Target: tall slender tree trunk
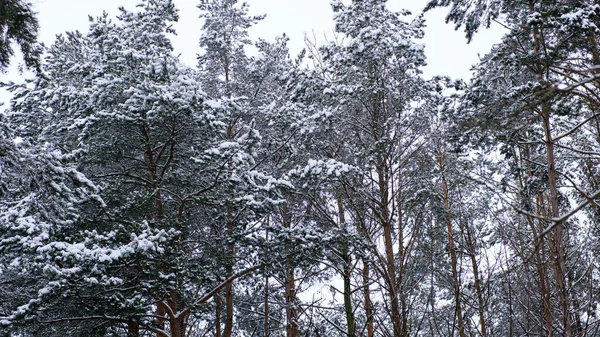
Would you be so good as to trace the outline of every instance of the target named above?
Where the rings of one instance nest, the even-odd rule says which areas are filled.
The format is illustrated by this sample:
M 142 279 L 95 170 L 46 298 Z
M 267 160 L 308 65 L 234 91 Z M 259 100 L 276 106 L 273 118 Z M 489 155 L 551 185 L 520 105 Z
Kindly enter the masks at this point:
M 232 205 L 230 201 L 227 204 L 227 235 L 228 239 L 227 248 L 227 268 L 226 266 L 227 277 L 233 276 L 233 268 L 235 261 L 235 244 L 233 239 L 234 231 L 234 225 Z M 233 287 L 233 282 L 225 286 L 225 304 L 226 312 L 225 323 L 223 331 L 223 337 L 231 337 L 233 329 L 234 304 Z
M 363 292 L 365 313 L 366 319 L 366 323 L 367 337 L 374 337 L 374 320 L 372 303 L 370 293 L 370 275 L 369 264 L 366 258 L 362 258 L 363 267 L 362 271 L 363 283 Z
M 222 301 L 221 293 L 219 292 L 214 296 L 215 302 L 215 308 L 216 312 L 215 317 L 215 337 L 222 337 L 221 324 Z
M 265 281 L 264 298 L 264 318 L 263 323 L 264 337 L 269 337 L 270 333 L 269 311 L 269 277 L 267 273 L 268 272 L 265 272 L 264 277 Z
M 467 337 L 463 316 L 461 304 L 461 298 L 460 279 L 458 273 L 458 263 L 454 243 L 451 212 L 449 198 L 448 187 L 445 175 L 444 155 L 440 154 L 438 158 L 438 163 L 441 173 L 442 197 L 444 209 L 444 215 L 446 223 L 448 240 L 448 248 L 451 261 L 451 265 L 453 281 L 453 287 L 455 302 L 455 308 L 457 319 L 458 329 L 460 337 Z
M 286 272 L 285 284 L 286 306 L 286 316 L 287 320 L 286 335 L 288 337 L 299 337 L 298 317 L 299 319 L 296 296 L 295 281 L 294 268 L 291 257 L 287 257 L 285 266 Z
M 545 327 L 547 336 L 550 337 L 554 334 L 553 324 L 552 305 L 551 286 L 547 268 L 548 260 L 546 254 L 547 253 L 545 244 L 546 240 L 544 237 L 540 237 L 539 248 L 535 251 L 536 261 L 536 269 L 538 274 L 539 284 L 542 300 Z M 537 213 L 544 216 L 548 216 L 547 208 L 543 198 L 543 193 L 539 192 L 537 196 Z M 533 224 L 533 230 L 534 237 L 538 237 L 539 233 L 543 232 L 546 222 L 539 219 L 537 231 Z M 533 223 L 533 219 L 529 218 L 532 223 Z
M 466 224 L 465 228 L 467 237 L 466 236 L 466 240 L 470 250 L 470 255 L 474 278 L 474 285 L 477 298 L 478 310 L 479 318 L 480 332 L 482 337 L 487 337 L 487 330 L 485 316 L 485 307 L 486 307 L 484 299 L 483 291 L 481 283 L 481 276 L 479 272 L 479 265 L 476 257 L 477 247 L 476 241 L 471 232 L 469 224 Z
M 233 329 L 233 315 L 234 311 L 233 298 L 233 293 L 232 284 L 228 284 L 225 288 L 226 315 L 224 328 L 223 331 L 223 337 L 231 337 Z
M 448 249 L 450 256 L 450 262 L 452 269 L 452 279 L 454 295 L 454 301 L 458 326 L 458 332 L 461 337 L 467 337 L 462 311 L 461 300 L 460 279 L 458 275 L 458 260 L 456 256 L 456 251 L 454 248 L 454 234 L 452 228 L 452 219 L 450 213 L 450 205 L 448 199 L 448 187 L 446 183 L 446 179 L 442 177 L 442 186 L 445 216 L 446 220 L 446 227 L 448 235 Z
M 563 233 L 563 222 L 554 222 L 549 245 L 552 256 L 554 273 L 560 305 L 561 319 L 563 327 L 562 333 L 564 337 L 572 337 L 572 332 L 570 310 L 570 301 L 567 287 L 566 286 L 567 281 L 566 260 Z M 542 127 L 544 131 L 544 138 L 547 160 L 547 168 L 549 192 L 550 215 L 554 219 L 558 219 L 560 215 L 558 200 L 557 175 L 554 153 L 554 141 L 552 137 L 551 119 L 551 106 L 546 102 L 542 102 L 540 106 L 541 110 L 539 113 L 542 120 Z M 544 43 L 544 38 L 538 26 L 532 26 L 533 48 L 533 52 L 537 56 L 536 69 L 536 75 L 539 82 L 542 83 L 546 82 L 547 77 L 545 69 L 546 65 L 541 61 L 542 57 L 542 46 Z M 537 11 L 535 0 L 529 0 L 529 10 L 532 14 Z
M 299 318 L 297 303 L 294 264 L 293 259 L 291 255 L 292 247 L 287 246 L 285 249 L 286 258 L 285 259 L 285 279 L 284 283 L 286 304 L 286 317 L 287 321 L 286 330 L 286 337 L 299 337 L 300 335 L 298 322 Z M 284 227 L 290 229 L 292 226 L 291 215 L 286 205 L 281 207 L 281 213 Z
M 163 200 L 160 191 L 154 191 L 156 188 L 155 184 L 158 178 L 157 165 L 153 150 L 149 132 L 145 125 L 140 125 L 140 134 L 142 135 L 144 146 L 144 162 L 146 167 L 146 171 L 148 175 L 148 182 L 145 187 L 147 193 L 154 193 L 154 205 L 153 214 L 149 214 L 147 218 L 157 221 L 163 220 L 164 216 Z M 166 304 L 159 298 L 159 300 L 156 306 L 156 315 L 157 317 L 156 322 L 159 328 L 164 328 L 167 312 Z M 166 271 L 166 267 L 162 265 L 163 272 Z M 156 337 L 161 337 L 161 333 L 157 333 Z
M 269 337 L 270 333 L 269 310 L 269 276 L 267 271 L 265 267 L 264 272 L 264 318 L 263 323 L 264 337 Z M 270 224 L 270 216 L 267 216 L 266 223 L 267 221 L 267 228 L 265 234 L 265 241 L 268 242 L 269 232 L 268 228 Z
M 377 166 L 378 181 L 380 197 L 379 201 L 380 205 L 380 220 L 383 228 L 384 242 L 386 261 L 386 279 L 388 286 L 388 290 L 390 305 L 390 316 L 393 326 L 393 337 L 402 337 L 402 318 L 399 303 L 399 296 L 396 278 L 396 269 L 393 248 L 393 230 L 390 216 L 389 205 L 389 181 L 388 177 L 389 175 L 388 168 L 382 160 Z
M 404 292 L 404 279 L 406 252 L 405 245 L 403 213 L 401 207 L 403 202 L 401 190 L 402 188 L 402 175 L 399 168 L 398 172 L 396 192 L 396 204 L 398 228 L 398 250 L 397 254 L 398 266 L 398 271 L 397 283 L 399 302 L 400 300 L 401 320 L 402 324 L 401 331 L 401 335 L 406 337 L 409 335 L 408 330 L 408 314 L 409 316 L 408 306 Z
M 233 276 L 233 268 L 235 261 L 235 244 L 233 239 L 234 229 L 233 209 L 232 202 L 228 200 L 227 205 L 227 239 L 228 237 L 227 250 L 228 255 L 226 269 L 227 277 Z M 232 282 L 225 287 L 225 304 L 226 312 L 225 323 L 223 331 L 223 337 L 232 337 L 233 325 L 234 306 L 233 299 L 234 295 Z M 227 52 L 222 56 L 223 68 L 225 75 L 225 95 L 228 99 L 232 99 L 231 80 L 231 68 L 232 64 L 229 52 Z M 229 123 L 226 132 L 225 139 L 233 139 L 234 135 L 235 119 Z
M 347 327 L 347 333 L 348 337 L 356 337 L 356 326 L 354 312 L 352 303 L 351 274 L 351 268 L 352 262 L 347 242 L 343 242 L 340 248 L 340 253 L 343 265 L 342 271 L 342 275 L 344 286 L 343 294 L 344 300 L 344 305 Z M 342 199 L 338 197 L 337 201 L 339 221 L 339 226 L 343 228 L 346 226 L 345 214 Z
M 543 329 L 545 329 L 547 337 L 552 337 L 553 333 L 553 323 L 551 299 L 550 286 L 550 281 L 548 277 L 547 266 L 547 260 L 545 255 L 546 249 L 545 238 L 538 235 L 544 230 L 544 222 L 540 220 L 536 221 L 532 216 L 526 216 L 526 221 L 530 228 L 533 238 L 539 238 L 539 241 L 535 243 L 533 254 L 533 260 L 536 273 L 536 280 L 540 291 L 541 307 Z M 525 167 L 525 180 L 532 178 L 534 175 L 531 164 L 532 160 L 530 154 L 529 145 L 524 145 L 520 157 L 514 156 L 516 167 Z M 544 205 L 542 192 L 538 192 L 535 200 L 536 214 L 543 216 L 547 213 Z M 519 175 L 519 186 L 520 190 L 525 190 L 525 186 L 523 177 Z M 538 227 L 535 226 L 538 222 Z
M 370 285 L 371 281 L 370 270 L 370 263 L 368 258 L 364 254 L 361 258 L 362 264 L 362 269 L 361 273 L 362 279 L 362 286 L 361 286 L 366 320 L 365 325 L 367 337 L 374 337 L 374 312 L 371 297 Z M 358 221 L 356 222 L 357 230 L 365 239 L 370 237 L 365 218 L 365 204 L 361 202 L 358 205 L 354 204 L 357 218 Z M 366 240 L 370 242 L 370 239 Z
M 570 300 L 567 285 L 566 255 L 564 247 L 563 226 L 563 222 L 557 222 L 554 225 L 550 242 L 555 278 L 560 305 L 563 327 L 563 333 L 565 337 L 571 337 L 572 333 L 570 309 Z M 545 137 L 545 141 L 547 157 L 548 183 L 550 191 L 551 218 L 558 219 L 560 215 L 558 200 L 557 175 L 555 164 L 554 149 L 554 142 L 551 135 L 550 114 L 550 107 L 544 104 L 542 108 L 542 115 Z

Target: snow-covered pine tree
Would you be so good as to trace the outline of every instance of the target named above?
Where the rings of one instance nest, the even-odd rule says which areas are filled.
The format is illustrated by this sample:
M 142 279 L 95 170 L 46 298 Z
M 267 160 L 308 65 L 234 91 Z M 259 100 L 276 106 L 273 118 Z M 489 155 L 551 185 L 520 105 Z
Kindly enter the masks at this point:
M 42 49 L 37 40 L 39 27 L 38 21 L 32 8 L 32 4 L 26 0 L 7 0 L 0 2 L 0 29 L 3 33 L 2 39 L 0 39 L 0 72 L 6 71 L 14 54 L 13 43 L 18 45 L 23 56 L 25 67 L 35 71 L 39 72 L 41 63 L 40 56 L 41 58 Z
M 417 108 L 427 93 L 419 76 L 424 60 L 423 48 L 414 41 L 422 36 L 423 20 L 418 16 L 411 22 L 405 22 L 408 12 L 395 13 L 388 10 L 386 1 L 371 0 L 367 1 L 353 1 L 347 5 L 338 0 L 332 3 L 335 14 L 336 31 L 343 43 L 331 44 L 320 49 L 323 78 L 310 88 L 332 98 L 327 102 L 330 113 L 336 117 L 336 137 L 340 137 L 329 146 L 342 145 L 345 151 L 333 152 L 337 159 L 358 168 L 361 179 L 350 180 L 341 200 L 346 211 L 370 248 L 362 262 L 370 265 L 362 270 L 367 279 L 363 305 L 367 319 L 363 326 L 371 337 L 375 330 L 385 331 L 394 336 L 406 336 L 412 332 L 411 301 L 407 290 L 412 289 L 415 281 L 410 274 L 413 244 L 423 227 L 419 220 L 422 207 L 413 207 L 409 201 L 414 199 L 420 182 L 417 176 L 419 164 L 418 153 L 425 143 L 423 130 L 426 119 L 419 115 Z M 372 321 L 373 311 L 368 286 L 376 281 L 384 291 L 386 314 Z M 383 242 L 382 253 L 376 242 Z M 376 271 L 376 275 L 369 275 L 369 269 Z M 346 321 L 349 326 L 352 318 L 347 316 Z M 338 216 L 346 215 L 339 211 Z
M 600 193 L 589 174 L 597 168 L 598 157 L 593 148 L 597 148 L 599 131 L 597 110 L 598 100 L 597 64 L 599 59 L 597 49 L 599 14 L 595 1 L 568 1 L 564 2 L 533 0 L 520 3 L 509 1 L 483 1 L 474 6 L 463 0 L 431 1 L 429 7 L 452 6 L 448 18 L 459 26 L 464 24 L 469 40 L 481 24 L 487 25 L 499 17 L 508 31 L 505 37 L 477 67 L 475 77 L 465 95 L 464 106 L 459 116 L 460 132 L 471 136 L 471 147 L 499 153 L 506 160 L 499 162 L 488 156 L 495 169 L 503 172 L 504 177 L 495 187 L 505 193 L 503 197 L 506 206 L 521 214 L 518 229 L 505 232 L 505 237 L 515 240 L 512 253 L 521 257 L 525 269 L 530 269 L 537 283 L 530 285 L 525 278 L 520 284 L 520 291 L 538 294 L 543 300 L 537 308 L 521 304 L 518 317 L 512 317 L 522 325 L 511 324 L 511 334 L 533 329 L 548 336 L 556 334 L 571 336 L 584 333 L 586 324 L 591 324 L 588 305 L 583 305 L 574 293 L 585 293 L 588 289 L 577 275 L 587 275 L 578 266 L 594 266 L 593 261 L 581 258 L 586 255 L 581 249 L 590 237 L 591 229 L 584 219 L 590 214 L 597 214 L 597 199 Z M 544 318 L 533 325 L 529 317 L 535 313 Z M 489 178 L 498 172 L 488 171 Z
M 256 88 L 247 80 L 249 59 L 246 55 L 244 47 L 251 44 L 247 30 L 264 16 L 248 16 L 249 5 L 245 2 L 239 5 L 237 0 L 202 0 L 197 6 L 201 11 L 200 19 L 204 19 L 200 41 L 203 52 L 198 58 L 199 78 L 208 95 L 221 105 L 227 124 L 224 132 L 220 135 L 226 142 L 239 143 L 240 136 L 246 134 L 246 142 L 253 141 L 252 151 L 223 167 L 223 178 L 226 183 L 219 191 L 222 202 L 215 210 L 215 219 L 218 225 L 213 228 L 213 235 L 222 246 L 216 245 L 212 248 L 224 257 L 223 261 L 225 268 L 219 277 L 225 279 L 233 275 L 237 264 L 249 262 L 250 258 L 258 258 L 252 241 L 247 241 L 242 245 L 237 244 L 235 238 L 245 237 L 245 233 L 255 232 L 257 223 L 264 214 L 264 210 L 276 203 L 274 198 L 263 204 L 247 182 L 258 183 L 254 180 L 268 180 L 267 176 L 256 170 L 256 157 L 260 148 L 258 145 L 261 137 L 255 127 L 254 119 L 256 111 L 249 97 L 253 89 L 260 90 L 260 83 L 254 83 Z M 216 314 L 214 326 L 216 336 L 230 337 L 234 334 L 235 294 L 233 285 L 229 284 L 219 293 L 215 294 Z M 276 187 L 277 183 L 271 178 L 271 187 Z M 248 198 L 240 198 L 240 194 L 245 194 Z M 244 177 L 246 171 L 252 172 Z
M 247 84 L 244 77 L 247 73 L 248 60 L 244 48 L 252 43 L 248 35 L 248 29 L 263 19 L 265 15 L 253 16 L 248 15 L 249 6 L 245 1 L 238 5 L 238 0 L 201 0 L 197 6 L 202 12 L 200 18 L 204 20 L 200 45 L 204 50 L 203 54 L 198 56 L 199 67 L 206 92 L 213 97 L 249 96 L 250 92 L 243 89 Z
M 71 169 L 56 168 L 57 176 L 74 177 L 76 188 L 69 182 L 47 180 L 59 196 L 73 194 L 79 198 L 67 198 L 68 204 L 60 206 L 48 197 L 48 207 L 65 207 L 46 223 L 53 229 L 36 240 L 37 230 L 25 230 L 23 239 L 9 231 L 4 238 L 28 253 L 24 257 L 45 265 L 35 270 L 44 275 L 24 291 L 35 294 L 29 301 L 10 308 L 1 322 L 10 329 L 24 322 L 29 329 L 43 329 L 45 335 L 77 335 L 78 331 L 105 333 L 137 335 L 152 333 L 159 336 L 184 337 L 191 316 L 203 317 L 203 304 L 212 298 L 212 292 L 227 286 L 236 278 L 258 268 L 246 265 L 224 283 L 219 271 L 227 267 L 214 253 L 211 230 L 215 225 L 215 206 L 224 205 L 220 188 L 234 179 L 224 169 L 238 164 L 237 180 L 255 194 L 235 195 L 241 208 L 250 209 L 263 200 L 269 188 L 262 183 L 269 179 L 255 171 L 241 171 L 252 163 L 252 155 L 258 139 L 255 131 L 245 126 L 238 129 L 234 137 L 223 139 L 229 125 L 227 110 L 220 102 L 208 98 L 192 70 L 182 65 L 172 54 L 171 44 L 166 34 L 172 32 L 170 23 L 177 19 L 177 11 L 170 0 L 146 0 L 137 13 L 123 9 L 114 23 L 105 15 L 92 21 L 89 34 L 70 33 L 50 47 L 43 75 L 37 79 L 34 88 L 18 88 L 8 120 L 26 147 L 49 153 Z M 26 218 L 28 213 L 5 212 L 8 226 Z M 87 195 L 101 205 L 81 201 Z M 60 218 L 76 214 L 65 225 Z M 87 186 L 95 193 L 77 192 Z M 6 255 L 6 267 L 11 265 L 10 255 Z M 24 250 L 36 241 L 36 247 Z M 19 200 L 8 200 L 11 205 Z
M 73 261 L 79 247 L 73 247 L 72 242 L 84 238 L 92 240 L 97 237 L 91 233 L 78 233 L 77 225 L 81 219 L 79 209 L 90 206 L 101 209 L 106 205 L 97 193 L 99 189 L 78 170 L 73 158 L 51 144 L 40 144 L 36 146 L 16 136 L 3 118 L 0 122 L 1 145 L 0 154 L 0 255 L 0 299 L 3 303 L 0 315 L 0 331 L 3 335 L 20 334 L 44 334 L 53 330 L 39 324 L 40 319 L 57 314 L 70 314 L 74 309 L 63 302 L 72 303 L 78 299 L 64 300 L 71 292 L 62 293 L 62 288 L 68 287 L 70 277 L 77 276 L 82 269 L 89 266 L 81 266 Z M 81 331 L 58 326 L 53 331 L 68 331 L 74 335 Z M 111 252 L 111 247 L 105 246 L 98 253 Z M 84 325 L 95 333 L 91 325 Z
M 430 249 L 424 252 L 431 259 L 430 274 L 427 278 L 431 295 L 423 310 L 423 318 L 431 314 L 427 319 L 431 321 L 424 330 L 448 329 L 444 334 L 453 335 L 455 331 L 460 337 L 475 334 L 487 336 L 489 332 L 489 294 L 485 291 L 487 284 L 483 275 L 491 275 L 497 272 L 498 267 L 489 262 L 500 260 L 499 252 L 502 247 L 497 245 L 490 255 L 481 247 L 489 247 L 493 241 L 490 205 L 494 198 L 485 188 L 475 183 L 477 161 L 468 156 L 461 156 L 460 152 L 455 151 L 450 125 L 453 110 L 461 103 L 460 94 L 450 92 L 464 87 L 462 80 L 454 82 L 444 77 L 435 77 L 427 83 L 431 88 L 429 97 L 423 109 L 429 112 L 428 154 L 430 163 L 429 196 L 433 226 L 430 230 Z M 444 250 L 442 254 L 449 257 L 444 261 L 433 258 L 440 248 Z M 456 323 L 451 325 L 444 323 L 451 321 Z M 446 302 L 444 297 L 453 299 Z

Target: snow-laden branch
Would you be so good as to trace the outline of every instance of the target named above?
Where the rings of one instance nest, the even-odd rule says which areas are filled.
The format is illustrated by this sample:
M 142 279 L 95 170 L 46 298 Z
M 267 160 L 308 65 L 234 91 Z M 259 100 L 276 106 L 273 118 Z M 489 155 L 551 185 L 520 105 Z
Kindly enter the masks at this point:
M 238 272 L 231 276 L 216 287 L 211 291 L 194 302 L 197 304 L 205 303 L 213 297 L 220 291 L 235 280 L 252 272 L 265 267 L 264 263 L 243 270 Z
M 553 142 L 554 140 L 555 142 L 567 136 L 568 136 L 584 125 L 588 122 L 595 118 L 600 116 L 600 114 L 593 114 L 593 115 L 587 118 L 569 130 L 560 135 L 557 136 L 553 138 Z

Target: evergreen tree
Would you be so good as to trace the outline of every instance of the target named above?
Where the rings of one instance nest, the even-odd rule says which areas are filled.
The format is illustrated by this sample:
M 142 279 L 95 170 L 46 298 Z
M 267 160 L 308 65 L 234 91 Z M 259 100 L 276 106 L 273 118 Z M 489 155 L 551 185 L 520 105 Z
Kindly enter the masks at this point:
M 330 44 L 320 50 L 324 64 L 321 69 L 319 85 L 310 89 L 314 92 L 322 92 L 329 110 L 335 116 L 337 141 L 333 141 L 328 146 L 344 146 L 332 153 L 336 159 L 345 160 L 360 171 L 359 178 L 346 185 L 346 191 L 342 201 L 356 222 L 357 230 L 368 244 L 370 251 L 363 263 L 378 273 L 368 277 L 367 286 L 374 281 L 382 288 L 387 317 L 378 316 L 377 327 L 373 328 L 374 322 L 369 320 L 373 314 L 369 291 L 365 291 L 366 326 L 370 336 L 376 330 L 385 331 L 394 336 L 405 336 L 411 333 L 411 301 L 406 290 L 411 288 L 413 280 L 409 272 L 413 262 L 412 243 L 422 229 L 419 212 L 407 201 L 414 196 L 407 193 L 410 187 L 404 183 L 412 180 L 412 170 L 418 167 L 417 152 L 425 140 L 418 136 L 424 121 L 413 107 L 424 97 L 423 84 L 418 75 L 424 62 L 423 48 L 414 41 L 422 36 L 422 20 L 419 16 L 411 23 L 402 20 L 409 12 L 393 13 L 386 9 L 386 1 L 353 1 L 349 6 L 335 0 L 332 5 L 335 13 L 336 31 L 348 40 L 345 44 Z M 375 243 L 380 240 L 384 243 L 380 248 Z
M 202 92 L 192 70 L 181 65 L 174 56 L 166 33 L 172 32 L 169 22 L 177 19 L 177 13 L 171 1 L 149 0 L 143 3 L 139 12 L 120 11 L 119 23 L 113 23 L 104 15 L 93 22 L 88 36 L 72 33 L 58 39 L 49 51 L 45 76 L 38 79 L 34 89 L 18 88 L 9 118 L 20 137 L 33 147 L 56 149 L 57 153 L 73 162 L 72 174 L 81 181 L 80 185 L 94 187 L 101 207 L 71 199 L 67 205 L 73 211 L 61 213 L 78 215 L 65 226 L 59 218 L 47 220 L 55 230 L 38 244 L 48 251 L 43 259 L 45 276 L 37 297 L 20 306 L 3 321 L 10 325 L 22 318 L 34 318 L 37 327 L 52 323 L 92 322 L 135 335 L 146 331 L 177 337 L 184 336 L 191 313 L 203 314 L 198 308 L 212 297 L 203 295 L 225 287 L 236 278 L 256 268 L 249 268 L 235 275 L 228 275 L 228 283 L 219 274 L 224 262 L 211 256 L 210 229 L 217 219 L 212 206 L 223 203 L 218 187 L 232 179 L 224 169 L 232 164 L 251 163 L 252 152 L 257 140 L 255 131 L 243 127 L 232 140 L 222 138 L 229 124 L 225 107 Z M 241 171 L 236 177 L 255 194 L 236 196 L 239 208 L 251 208 L 262 199 L 261 192 L 270 190 L 261 183 L 268 179 L 257 172 Z M 54 186 L 57 193 L 77 193 L 82 199 L 85 194 L 59 182 Z M 7 240 L 17 245 L 27 245 L 36 238 L 19 239 L 11 232 L 6 232 Z M 14 223 L 28 214 L 9 220 Z M 43 307 L 45 314 L 33 314 Z
M 574 276 L 582 262 L 590 266 L 594 263 L 573 260 L 578 240 L 587 230 L 577 215 L 590 212 L 584 206 L 594 204 L 599 192 L 586 182 L 585 167 L 595 160 L 595 155 L 583 149 L 596 142 L 597 127 L 595 110 L 597 87 L 595 71 L 598 12 L 593 1 L 556 2 L 552 1 L 530 1 L 517 4 L 506 1 L 487 1 L 471 7 L 464 1 L 432 1 L 429 6 L 452 5 L 448 18 L 459 25 L 464 24 L 469 38 L 482 22 L 488 25 L 491 20 L 505 14 L 508 34 L 476 68 L 476 75 L 465 97 L 465 103 L 460 124 L 480 145 L 476 147 L 499 151 L 504 156 L 506 165 L 496 162 L 491 170 L 503 171 L 504 177 L 497 188 L 507 193 L 504 197 L 507 204 L 523 216 L 521 225 L 506 235 L 514 240 L 512 250 L 527 265 L 534 260 L 531 271 L 536 274 L 537 284 L 530 285 L 523 281 L 523 291 L 531 291 L 527 296 L 540 295 L 539 313 L 543 317 L 534 328 L 549 336 L 557 333 L 566 336 L 584 333 L 580 318 L 584 309 L 574 295 Z M 532 309 L 527 305 L 522 305 L 520 321 L 527 321 Z
M 13 42 L 18 45 L 22 53 L 26 67 L 39 73 L 41 64 L 40 58 L 42 50 L 37 41 L 39 28 L 39 24 L 30 2 L 26 0 L 6 0 L 0 3 L 0 30 L 2 33 L 2 38 L 0 38 L 0 71 L 5 71 L 9 65 L 11 57 L 14 55 Z
M 599 6 L 591 0 L 570 1 L 432 0 L 427 8 L 450 7 L 447 20 L 464 27 L 469 41 L 480 28 L 500 19 L 509 32 L 474 68 L 474 77 L 468 85 L 441 76 L 425 81 L 420 70 L 425 64 L 424 47 L 416 42 L 423 36 L 424 17 L 390 11 L 385 0 L 332 1 L 336 31 L 332 40 L 323 45 L 311 42 L 295 60 L 290 57 L 287 36 L 255 42 L 256 56 L 248 56 L 245 49 L 253 44 L 247 31 L 265 16 L 250 16 L 248 4 L 232 0 L 200 0 L 202 29 L 197 71 L 180 63 L 168 38 L 178 14 L 172 0 L 143 0 L 136 11 L 122 9 L 114 22 L 106 14 L 91 20 L 89 33 L 70 32 L 57 37 L 42 66 L 35 41 L 36 25 L 29 3 L 7 0 L 0 15 L 5 34 L 0 69 L 7 67 L 11 41 L 24 46 L 26 65 L 38 71 L 37 78 L 24 85 L 7 85 L 14 95 L 10 109 L 0 115 L 0 334 L 10 336 L 287 336 L 591 336 L 597 336 L 599 219 L 598 178 L 600 133 L 598 63 Z M 5 15 L 4 8 L 22 8 Z M 15 12 L 25 24 L 15 24 Z

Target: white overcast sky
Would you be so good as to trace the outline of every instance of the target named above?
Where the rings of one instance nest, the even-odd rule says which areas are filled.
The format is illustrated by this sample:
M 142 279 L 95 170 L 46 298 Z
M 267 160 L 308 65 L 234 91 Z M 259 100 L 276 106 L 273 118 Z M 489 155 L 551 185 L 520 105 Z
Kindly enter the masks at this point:
M 271 40 L 285 32 L 290 38 L 290 48 L 293 57 L 304 47 L 304 34 L 316 35 L 318 41 L 324 42 L 323 34 L 331 33 L 333 29 L 332 12 L 329 0 L 247 0 L 250 6 L 251 14 L 267 14 L 267 17 L 250 31 L 253 41 L 259 37 Z M 462 31 L 455 31 L 453 24 L 444 24 L 444 16 L 448 9 L 438 9 L 426 14 L 427 25 L 426 34 L 424 41 L 428 65 L 424 70 L 426 78 L 436 75 L 448 75 L 454 78 L 468 79 L 470 75 L 469 67 L 478 61 L 478 54 L 484 55 L 494 43 L 498 42 L 504 32 L 500 27 L 485 31 L 475 36 L 472 44 L 467 44 Z M 113 16 L 118 13 L 117 7 L 122 6 L 133 10 L 140 0 L 32 0 L 41 25 L 40 39 L 47 45 L 51 45 L 57 34 L 67 31 L 79 30 L 86 33 L 89 25 L 88 15 L 99 16 L 104 10 Z M 198 17 L 200 11 L 196 8 L 197 0 L 174 0 L 180 12 L 180 20 L 175 26 L 178 35 L 172 38 L 177 53 L 181 53 L 181 61 L 193 67 L 196 62 L 196 55 L 199 51 L 198 42 L 202 22 Z M 389 0 L 388 5 L 391 10 L 408 9 L 415 13 L 420 13 L 428 0 Z M 0 75 L 0 80 L 15 79 L 18 74 L 13 71 L 7 74 Z

